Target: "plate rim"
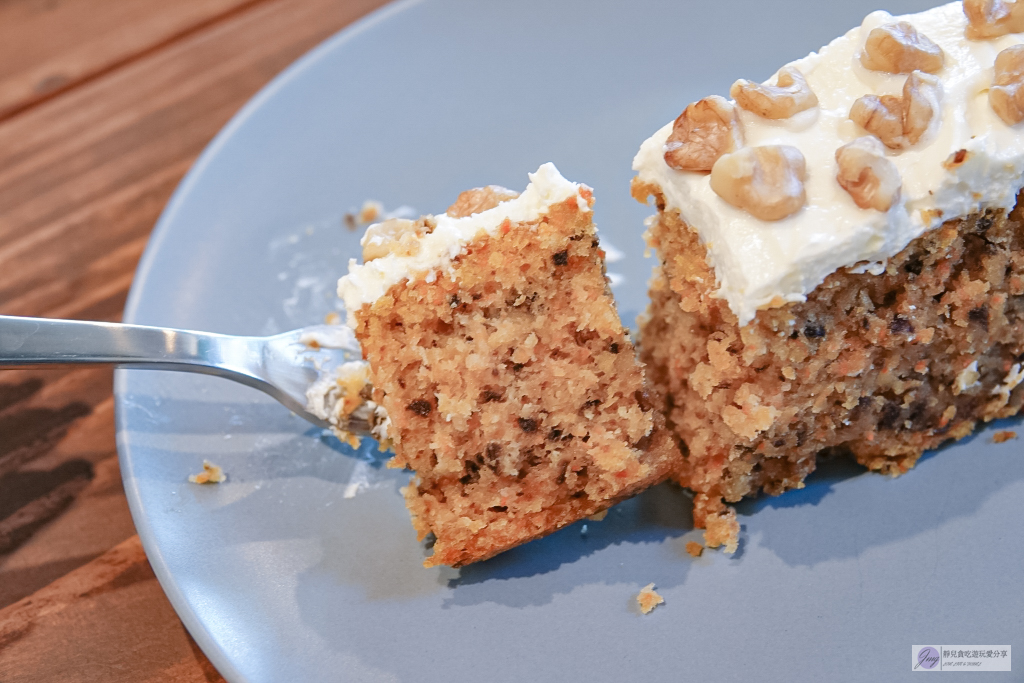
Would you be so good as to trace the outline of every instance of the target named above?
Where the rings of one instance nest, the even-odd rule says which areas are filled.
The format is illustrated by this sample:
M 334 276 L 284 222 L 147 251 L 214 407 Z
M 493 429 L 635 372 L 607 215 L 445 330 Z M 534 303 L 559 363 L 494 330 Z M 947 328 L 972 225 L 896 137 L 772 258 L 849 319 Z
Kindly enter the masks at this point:
M 211 164 L 217 160 L 223 149 L 246 124 L 278 95 L 278 91 L 303 76 L 306 71 L 364 32 L 394 18 L 406 10 L 427 4 L 426 0 L 398 0 L 378 8 L 324 40 L 290 64 L 255 93 L 212 138 L 174 190 L 155 225 L 136 270 L 124 311 L 124 322 L 132 322 L 138 317 L 144 290 L 152 286 L 152 269 L 165 242 L 175 234 L 170 228 L 197 188 L 201 186 Z M 114 382 L 116 440 L 124 488 L 135 527 L 151 565 L 165 593 L 185 627 L 224 677 L 231 682 L 253 681 L 253 674 L 246 675 L 232 664 L 233 650 L 229 640 L 216 639 L 204 624 L 203 611 L 194 609 L 186 598 L 186 593 L 175 578 L 157 541 L 155 523 L 163 514 L 143 504 L 143 488 L 136 476 L 138 463 L 132 458 L 127 421 L 129 380 L 136 376 L 117 370 Z
M 175 217 L 207 168 L 237 131 L 284 87 L 335 50 L 395 16 L 428 0 L 393 0 L 359 18 L 319 43 L 292 62 L 257 91 L 212 138 L 180 181 L 161 212 L 151 232 L 133 277 L 122 315 L 122 323 L 135 323 L 142 297 L 155 259 Z M 128 428 L 125 422 L 125 399 L 129 374 L 137 371 L 116 367 L 113 382 L 115 438 L 122 483 L 135 530 L 139 537 L 147 559 L 163 591 L 183 625 L 221 675 L 232 683 L 247 683 L 250 679 L 242 674 L 190 605 L 169 568 L 153 531 L 135 474 L 131 449 L 127 439 Z

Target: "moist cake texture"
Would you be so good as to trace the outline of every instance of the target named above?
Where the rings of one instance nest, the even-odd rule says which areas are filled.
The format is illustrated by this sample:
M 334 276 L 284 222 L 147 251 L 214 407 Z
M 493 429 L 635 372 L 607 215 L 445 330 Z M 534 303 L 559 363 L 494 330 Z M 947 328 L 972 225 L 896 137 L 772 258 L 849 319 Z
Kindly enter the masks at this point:
M 869 469 L 895 475 L 908 471 L 925 450 L 969 434 L 977 422 L 1013 415 L 1021 410 L 1024 349 L 1024 218 L 1017 203 L 1024 171 L 1023 107 L 1015 109 L 1024 69 L 1024 35 L 1010 32 L 1015 26 L 970 0 L 903 17 L 873 12 L 862 25 L 821 50 L 784 68 L 765 85 L 737 81 L 730 100 L 706 97 L 645 142 L 635 160 L 634 197 L 658 207 L 645 236 L 661 261 L 650 286 L 651 304 L 641 325 L 640 343 L 650 379 L 665 401 L 668 424 L 687 445 L 676 479 L 694 491 L 694 517 L 709 546 L 736 550 L 739 527 L 729 504 L 762 491 L 773 495 L 802 485 L 821 454 L 849 453 Z
M 369 366 L 374 402 L 386 409 L 395 456 L 391 466 L 411 468 L 416 474 L 404 494 L 419 536 L 435 535 L 433 554 L 424 564 L 459 566 L 482 559 L 596 513 L 667 477 L 680 456 L 644 380 L 632 343 L 615 310 L 592 217 L 590 188 L 568 182 L 548 163 L 539 169 L 522 195 L 492 186 L 463 193 L 445 215 L 371 226 L 363 240 L 365 264 L 350 263 L 350 272 L 338 285 Z

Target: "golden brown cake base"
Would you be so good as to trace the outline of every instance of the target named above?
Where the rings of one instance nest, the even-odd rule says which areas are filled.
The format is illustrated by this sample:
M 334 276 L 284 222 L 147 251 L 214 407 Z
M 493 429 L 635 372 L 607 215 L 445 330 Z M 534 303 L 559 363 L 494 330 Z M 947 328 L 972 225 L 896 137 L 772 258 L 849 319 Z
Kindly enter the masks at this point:
M 647 363 L 649 379 L 666 400 L 668 424 L 687 445 L 676 479 L 694 492 L 694 519 L 710 546 L 736 547 L 738 527 L 733 510 L 725 504 L 762 491 L 775 495 L 802 486 L 820 454 L 848 452 L 867 468 L 896 476 L 911 469 L 924 450 L 971 433 L 976 423 L 1017 414 L 1024 402 L 1024 389 L 1017 385 L 1024 349 L 1024 224 L 1020 208 L 952 220 L 918 238 L 888 261 L 883 275 L 834 272 L 805 301 L 760 311 L 751 323 L 741 328 L 725 301 L 711 296 L 716 279 L 696 234 L 673 212 L 666 211 L 657 187 L 634 182 L 634 196 L 642 202 L 652 195 L 660 211 L 648 235 L 662 262 L 651 285 L 651 304 L 640 332 L 641 358 Z
M 387 409 L 396 456 L 391 464 L 417 472 L 404 494 L 420 537 L 435 534 L 434 554 L 424 564 L 458 566 L 483 559 L 598 512 L 667 477 L 680 458 L 677 447 L 644 387 L 642 372 L 607 289 L 603 260 L 589 212 L 579 210 L 574 196 L 536 223 L 502 224 L 495 235 L 476 239 L 437 280 L 398 283 L 376 302 L 357 312 L 357 334 L 371 367 L 375 401 Z

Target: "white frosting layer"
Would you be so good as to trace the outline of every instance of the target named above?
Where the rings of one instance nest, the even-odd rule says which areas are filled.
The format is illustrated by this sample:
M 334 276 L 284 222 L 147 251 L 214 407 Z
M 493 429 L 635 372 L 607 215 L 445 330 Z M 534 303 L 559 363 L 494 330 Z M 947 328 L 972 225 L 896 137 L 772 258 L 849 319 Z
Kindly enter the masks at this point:
M 785 120 L 768 120 L 739 109 L 747 146 L 783 144 L 796 146 L 807 159 L 807 206 L 792 216 L 777 222 L 764 222 L 726 203 L 711 190 L 708 175 L 671 169 L 663 160 L 664 144 L 672 129 L 671 122 L 644 142 L 632 165 L 641 180 L 661 186 L 666 201 L 701 237 L 718 280 L 717 296 L 726 300 L 742 326 L 752 320 L 759 308 L 802 300 L 833 271 L 862 262 L 884 262 L 924 232 L 946 220 L 988 208 L 1011 208 L 1024 182 L 1024 126 L 1008 127 L 991 109 L 986 91 L 992 83 L 994 58 L 1003 49 L 1024 42 L 1024 34 L 1013 34 L 987 41 L 968 41 L 964 36 L 966 19 L 959 1 L 917 14 L 894 17 L 884 12 L 873 12 L 859 26 L 815 53 L 793 63 L 804 75 L 819 100 L 819 107 Z M 854 101 L 867 94 L 901 96 L 906 76 L 865 70 L 858 58 L 870 30 L 896 20 L 908 21 L 945 51 L 945 66 L 938 74 L 944 89 L 940 119 L 919 143 L 900 153 L 889 153 L 903 178 L 902 199 L 886 213 L 859 208 L 836 181 L 835 149 L 867 133 L 848 119 Z M 947 170 L 942 164 L 961 148 L 969 152 L 963 164 Z
M 530 183 L 519 197 L 502 203 L 496 207 L 467 217 L 454 218 L 444 214 L 435 216 L 436 228 L 420 240 L 418 254 L 407 256 L 392 254 L 361 264 L 350 258 L 348 275 L 341 278 L 338 284 L 338 294 L 343 300 L 348 311 L 348 323 L 354 326 L 353 314 L 365 304 L 374 302 L 392 286 L 402 281 L 421 278 L 431 281 L 459 255 L 468 244 L 484 234 L 494 234 L 506 219 L 514 223 L 536 221 L 548 212 L 550 207 L 575 196 L 580 211 L 590 211 L 588 200 L 579 193 L 585 186 L 566 180 L 552 163 L 545 163 L 534 173 L 529 175 Z

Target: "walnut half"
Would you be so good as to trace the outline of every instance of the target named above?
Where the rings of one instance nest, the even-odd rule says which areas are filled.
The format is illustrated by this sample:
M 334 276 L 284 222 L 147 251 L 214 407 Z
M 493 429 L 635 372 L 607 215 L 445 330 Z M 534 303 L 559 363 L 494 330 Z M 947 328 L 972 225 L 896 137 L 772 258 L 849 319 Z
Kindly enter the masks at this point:
M 460 193 L 455 202 L 447 209 L 446 214 L 451 217 L 456 218 L 467 217 L 496 207 L 501 203 L 517 198 L 520 193 L 497 185 L 489 185 L 484 187 L 467 190 Z
M 710 183 L 712 190 L 728 203 L 744 210 L 761 220 L 770 221 L 780 220 L 799 211 L 806 204 L 806 194 L 804 184 L 806 177 L 806 163 L 803 154 L 795 147 L 784 145 L 745 147 L 735 152 L 721 156 L 711 170 Z
M 867 95 L 857 99 L 850 110 L 850 119 L 878 138 L 890 149 L 903 149 L 917 143 L 928 129 L 934 119 L 941 111 L 942 86 L 940 78 L 914 70 L 905 82 L 902 97 Z
M 719 96 L 710 96 L 688 106 L 674 122 L 672 131 L 665 144 L 664 159 L 671 168 L 684 171 L 709 171 L 720 156 L 743 147 L 743 136 L 733 103 Z
M 752 82 L 744 79 L 737 80 L 731 87 L 730 94 L 741 108 L 768 119 L 785 119 L 805 110 L 818 106 L 818 100 L 801 72 L 794 67 L 786 66 L 779 71 L 776 86 L 770 86 Z
M 1008 125 L 1012 126 L 1024 121 L 1024 45 L 1016 45 L 1000 52 L 997 56 L 995 61 L 993 86 L 989 89 L 989 99 L 991 107 L 1000 118 Z
M 369 262 L 393 253 L 399 256 L 411 256 L 420 252 L 420 238 L 432 231 L 435 226 L 433 217 L 423 217 L 416 221 L 405 219 L 395 218 L 371 225 L 367 229 L 361 241 L 364 262 Z
M 917 70 L 929 73 L 937 73 L 944 65 L 944 54 L 940 47 L 924 35 L 918 32 L 910 22 L 901 21 L 884 25 L 874 29 L 868 35 L 860 58 L 863 66 L 871 70 L 892 73 L 908 73 Z
M 837 181 L 850 195 L 858 207 L 886 212 L 898 199 L 901 188 L 901 178 L 898 170 L 893 162 L 885 156 L 885 148 L 879 140 L 871 136 L 866 136 L 857 139 L 837 149 L 835 157 L 838 165 Z
M 1010 2 L 1003 0 L 963 0 L 963 9 L 968 20 L 968 24 L 965 30 L 965 37 L 974 40 L 980 40 L 989 39 L 1012 33 L 1024 32 L 1024 3 L 1018 1 Z

